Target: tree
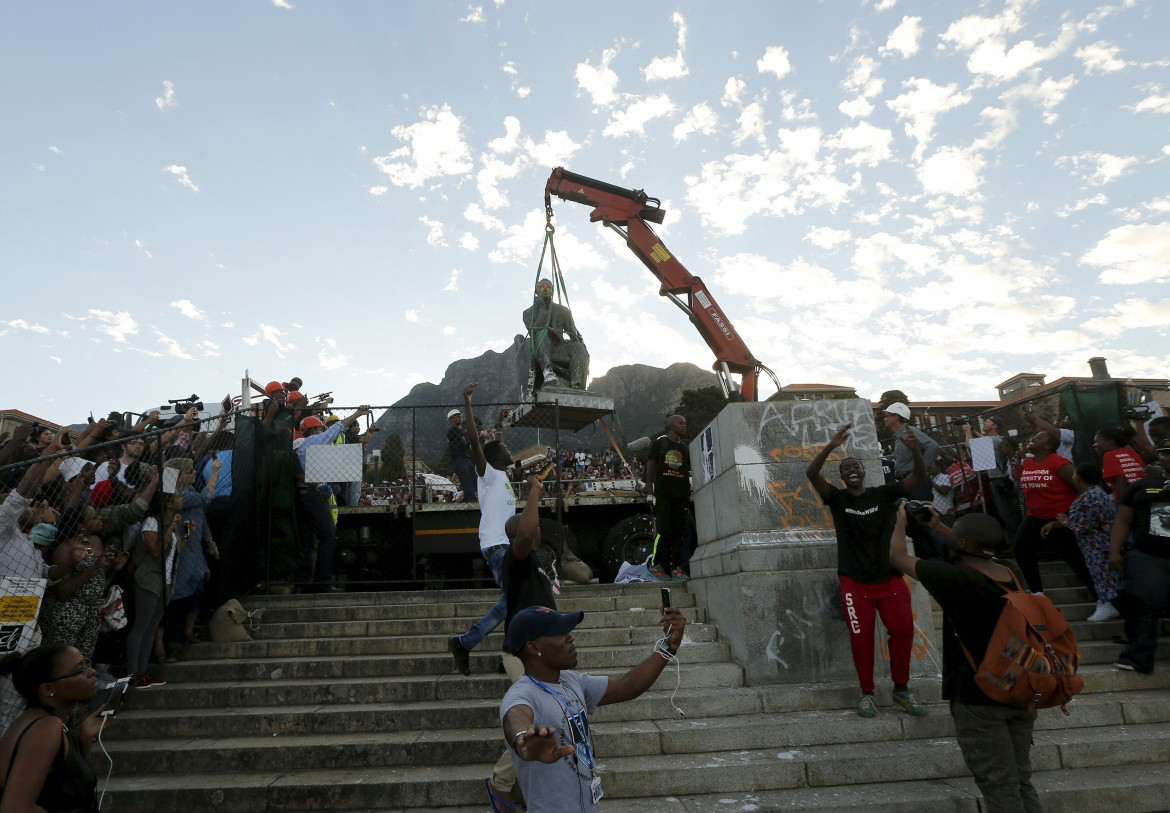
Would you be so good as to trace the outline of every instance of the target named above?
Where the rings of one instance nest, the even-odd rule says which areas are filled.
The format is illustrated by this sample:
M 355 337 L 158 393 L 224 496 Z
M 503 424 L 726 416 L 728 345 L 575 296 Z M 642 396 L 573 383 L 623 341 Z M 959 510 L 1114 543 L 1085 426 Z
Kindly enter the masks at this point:
M 404 462 L 405 451 L 403 442 L 399 433 L 392 433 L 387 438 L 381 450 L 382 465 L 381 470 L 381 479 L 385 481 L 391 481 L 407 477 Z
M 879 409 L 884 409 L 893 403 L 901 402 L 909 406 L 910 401 L 903 391 L 895 389 L 891 389 L 882 393 L 879 400 Z
M 675 408 L 675 412 L 687 420 L 688 434 L 693 437 L 698 435 L 718 414 L 726 404 L 721 388 L 717 386 L 710 386 L 705 388 L 684 390 L 679 403 Z

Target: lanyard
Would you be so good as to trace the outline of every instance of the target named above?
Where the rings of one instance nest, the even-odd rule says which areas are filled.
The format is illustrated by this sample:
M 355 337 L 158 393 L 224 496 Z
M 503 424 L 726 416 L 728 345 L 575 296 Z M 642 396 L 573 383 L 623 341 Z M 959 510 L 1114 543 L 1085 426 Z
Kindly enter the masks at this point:
M 576 748 L 577 761 L 584 763 L 591 772 L 595 771 L 592 746 L 588 720 L 583 706 L 578 708 L 579 704 L 573 695 L 563 696 L 548 685 L 531 675 L 526 675 L 532 682 L 555 699 L 563 712 Z

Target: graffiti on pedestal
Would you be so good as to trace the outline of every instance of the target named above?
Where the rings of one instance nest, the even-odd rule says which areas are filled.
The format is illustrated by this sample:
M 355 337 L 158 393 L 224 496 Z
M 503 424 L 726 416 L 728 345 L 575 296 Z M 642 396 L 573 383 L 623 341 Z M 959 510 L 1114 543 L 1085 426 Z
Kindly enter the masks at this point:
M 810 589 L 801 593 L 800 607 L 784 607 L 777 622 L 777 626 L 766 646 L 765 653 L 768 660 L 786 671 L 789 667 L 787 658 L 798 653 L 802 642 L 816 634 L 815 629 L 826 621 L 839 620 L 843 618 L 835 583 L 826 581 L 816 585 L 810 585 Z

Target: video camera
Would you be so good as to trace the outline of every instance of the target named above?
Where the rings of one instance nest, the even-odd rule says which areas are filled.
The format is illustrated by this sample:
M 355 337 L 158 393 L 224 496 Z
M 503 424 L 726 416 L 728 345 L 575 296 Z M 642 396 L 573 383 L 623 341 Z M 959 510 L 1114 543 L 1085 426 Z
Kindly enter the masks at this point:
M 183 422 L 185 413 L 192 408 L 200 412 L 204 411 L 204 405 L 196 393 L 186 398 L 168 399 L 167 405 L 159 407 L 160 420 L 156 428 L 169 428 Z M 192 431 L 198 431 L 198 420 L 190 427 Z M 169 413 L 171 417 L 162 417 Z

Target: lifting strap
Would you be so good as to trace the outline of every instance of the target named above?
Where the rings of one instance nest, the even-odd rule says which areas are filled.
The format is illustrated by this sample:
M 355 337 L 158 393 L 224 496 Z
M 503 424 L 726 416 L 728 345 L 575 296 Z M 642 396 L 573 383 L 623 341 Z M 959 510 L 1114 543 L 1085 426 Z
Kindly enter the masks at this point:
M 548 221 L 545 228 L 545 238 L 532 289 L 535 293 L 537 283 L 541 278 L 546 257 L 548 257 L 551 270 L 551 276 L 554 284 L 555 302 L 569 307 L 568 293 L 556 252 L 554 238 L 555 227 Z M 546 315 L 545 323 L 541 325 L 525 325 L 528 329 L 528 336 L 532 341 L 533 357 L 546 339 L 553 309 L 549 308 Z M 535 296 L 533 303 L 535 307 Z

